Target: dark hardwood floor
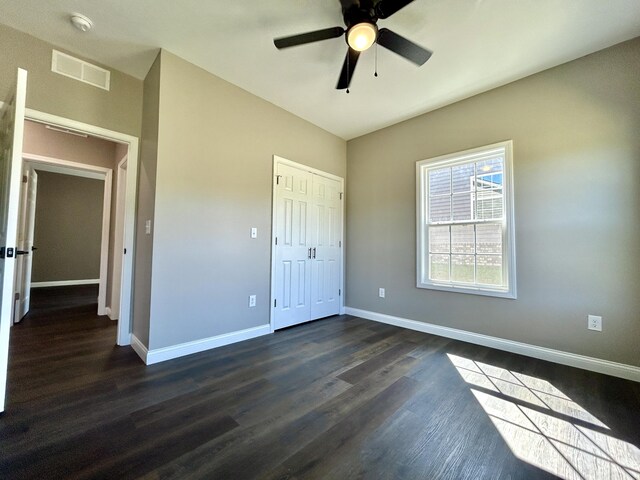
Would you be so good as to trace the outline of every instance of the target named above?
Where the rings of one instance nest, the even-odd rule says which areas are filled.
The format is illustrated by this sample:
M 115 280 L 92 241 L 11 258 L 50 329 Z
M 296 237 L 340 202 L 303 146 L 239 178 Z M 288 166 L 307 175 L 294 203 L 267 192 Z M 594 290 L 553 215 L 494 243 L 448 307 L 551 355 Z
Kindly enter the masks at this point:
M 347 316 L 325 319 L 238 344 L 146 367 L 130 347 L 115 347 L 116 323 L 95 314 L 97 293 L 94 287 L 33 290 L 31 313 L 11 331 L 8 409 L 0 418 L 0 477 L 8 479 L 109 478 L 183 479 L 188 478 L 223 479 L 449 479 L 640 478 L 640 384 Z

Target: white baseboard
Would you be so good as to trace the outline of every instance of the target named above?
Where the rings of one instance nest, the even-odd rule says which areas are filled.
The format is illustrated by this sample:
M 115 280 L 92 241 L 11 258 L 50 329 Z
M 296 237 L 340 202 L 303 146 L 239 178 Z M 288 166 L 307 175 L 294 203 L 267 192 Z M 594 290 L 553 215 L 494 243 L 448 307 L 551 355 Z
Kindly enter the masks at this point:
M 583 369 L 635 381 L 640 383 L 640 367 L 629 365 L 533 345 L 452 328 L 354 308 L 346 307 L 346 314 L 409 329 L 484 346 Z
M 31 282 L 30 286 L 33 288 L 47 287 L 64 286 L 82 285 L 99 284 L 100 279 L 83 279 L 79 280 L 73 280 L 55 281 L 35 282 Z
M 270 325 L 267 324 L 256 327 L 189 342 L 167 347 L 149 350 L 132 335 L 132 346 L 147 365 L 153 364 L 180 357 L 219 347 L 264 335 L 271 333 Z M 138 341 L 138 345 L 134 344 Z
M 131 346 L 138 355 L 143 361 L 146 365 L 147 362 L 148 350 L 146 346 L 133 334 L 131 334 L 131 343 L 130 341 Z
M 118 319 L 116 314 L 114 314 L 114 313 L 110 307 L 106 307 L 105 309 L 105 313 L 109 318 L 109 319 L 113 321 L 117 321 Z

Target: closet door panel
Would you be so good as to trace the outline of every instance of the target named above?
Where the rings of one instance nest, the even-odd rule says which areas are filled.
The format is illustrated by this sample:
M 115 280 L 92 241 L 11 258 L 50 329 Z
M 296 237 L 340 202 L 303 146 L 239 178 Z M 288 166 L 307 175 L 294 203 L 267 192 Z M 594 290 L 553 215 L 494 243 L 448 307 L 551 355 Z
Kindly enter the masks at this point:
M 279 164 L 276 172 L 279 177 L 276 187 L 276 214 L 275 223 L 277 243 L 275 250 L 275 295 L 276 303 L 274 319 L 275 329 L 282 328 L 310 320 L 311 291 L 310 252 L 309 248 L 312 192 L 312 173 L 287 165 Z

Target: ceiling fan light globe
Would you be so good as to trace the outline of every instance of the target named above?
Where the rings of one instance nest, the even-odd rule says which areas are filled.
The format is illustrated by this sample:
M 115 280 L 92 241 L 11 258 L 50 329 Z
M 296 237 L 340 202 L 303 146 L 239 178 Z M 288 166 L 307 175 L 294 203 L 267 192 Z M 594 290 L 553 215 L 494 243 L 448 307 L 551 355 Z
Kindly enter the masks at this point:
M 357 51 L 364 51 L 371 47 L 376 40 L 377 36 L 377 28 L 375 24 L 366 22 L 362 22 L 351 27 L 348 32 L 347 37 L 347 42 L 351 48 Z

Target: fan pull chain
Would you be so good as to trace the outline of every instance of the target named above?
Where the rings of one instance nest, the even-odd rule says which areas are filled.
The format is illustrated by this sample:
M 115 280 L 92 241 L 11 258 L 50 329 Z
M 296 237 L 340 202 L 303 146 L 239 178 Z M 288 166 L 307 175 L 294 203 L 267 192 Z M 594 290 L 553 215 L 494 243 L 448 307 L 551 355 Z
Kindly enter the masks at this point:
M 375 66 L 374 77 L 378 77 L 377 67 L 378 65 L 378 45 L 376 40 L 375 47 Z
M 350 93 L 349 88 L 348 86 L 350 82 L 349 77 L 349 66 L 350 54 L 350 50 L 348 50 L 347 55 L 347 64 L 346 62 L 347 68 L 347 86 L 346 93 L 348 94 Z

